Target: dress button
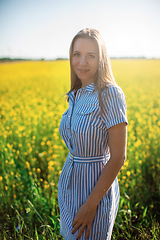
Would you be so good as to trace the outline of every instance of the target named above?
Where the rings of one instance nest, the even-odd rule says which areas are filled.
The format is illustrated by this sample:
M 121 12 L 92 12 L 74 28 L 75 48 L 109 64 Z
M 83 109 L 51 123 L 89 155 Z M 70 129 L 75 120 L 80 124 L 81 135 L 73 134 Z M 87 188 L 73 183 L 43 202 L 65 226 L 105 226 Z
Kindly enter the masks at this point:
M 84 112 L 81 113 L 84 114 Z

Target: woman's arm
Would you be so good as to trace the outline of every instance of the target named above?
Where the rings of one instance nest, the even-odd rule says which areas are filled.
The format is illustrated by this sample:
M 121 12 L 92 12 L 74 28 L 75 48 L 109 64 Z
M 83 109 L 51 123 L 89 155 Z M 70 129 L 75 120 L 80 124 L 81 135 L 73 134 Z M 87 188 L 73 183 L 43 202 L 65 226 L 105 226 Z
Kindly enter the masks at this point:
M 108 130 L 109 137 L 109 141 L 110 155 L 111 155 L 110 159 L 103 169 L 98 181 L 84 204 L 79 208 L 75 216 L 73 223 L 73 228 L 72 233 L 75 233 L 79 228 L 79 233 L 77 237 L 78 238 L 80 238 L 85 228 L 87 227 L 87 230 L 86 237 L 89 237 L 89 235 L 94 218 L 96 213 L 96 209 L 98 204 L 105 194 L 110 188 L 112 184 L 118 173 L 123 165 L 126 158 L 127 134 L 127 124 L 125 123 L 119 123 Z

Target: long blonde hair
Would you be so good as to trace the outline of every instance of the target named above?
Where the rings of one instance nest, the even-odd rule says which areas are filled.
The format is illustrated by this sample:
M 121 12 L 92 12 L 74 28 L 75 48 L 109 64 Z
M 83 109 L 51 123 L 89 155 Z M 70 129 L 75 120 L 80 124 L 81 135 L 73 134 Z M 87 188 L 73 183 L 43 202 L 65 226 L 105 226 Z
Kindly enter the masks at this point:
M 99 102 L 100 106 L 102 105 L 101 94 L 102 90 L 107 87 L 105 86 L 109 83 L 113 85 L 117 84 L 116 83 L 114 78 L 113 75 L 110 63 L 110 60 L 107 52 L 105 43 L 101 35 L 98 30 L 93 29 L 85 28 L 87 29 L 83 29 L 76 34 L 73 39 L 70 46 L 70 66 L 71 72 L 70 76 L 71 84 L 71 88 L 69 92 L 75 90 L 77 91 L 80 87 L 81 89 L 81 82 L 77 75 L 75 73 L 72 67 L 72 60 L 73 50 L 73 46 L 77 38 L 86 38 L 91 39 L 96 41 L 98 48 L 99 61 L 98 62 L 98 68 L 97 77 L 94 83 L 97 90 L 98 90 L 99 96 Z

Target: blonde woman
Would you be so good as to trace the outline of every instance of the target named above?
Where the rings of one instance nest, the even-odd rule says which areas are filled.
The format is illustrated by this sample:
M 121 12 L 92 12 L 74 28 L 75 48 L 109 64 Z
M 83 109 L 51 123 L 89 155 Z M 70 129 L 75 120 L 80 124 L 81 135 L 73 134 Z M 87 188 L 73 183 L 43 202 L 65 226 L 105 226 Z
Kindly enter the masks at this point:
M 61 234 L 65 240 L 85 239 L 96 240 L 110 240 L 119 204 L 119 187 L 117 177 L 119 171 L 124 163 L 126 156 L 127 126 L 126 107 L 125 97 L 122 90 L 115 82 L 112 72 L 104 41 L 98 31 L 93 29 L 82 29 L 73 39 L 70 48 L 71 87 L 71 90 L 67 93 L 68 97 L 69 107 L 62 116 L 59 131 L 69 151 L 69 153 L 65 162 L 59 179 L 58 190 L 58 197 L 60 212 L 60 230 Z

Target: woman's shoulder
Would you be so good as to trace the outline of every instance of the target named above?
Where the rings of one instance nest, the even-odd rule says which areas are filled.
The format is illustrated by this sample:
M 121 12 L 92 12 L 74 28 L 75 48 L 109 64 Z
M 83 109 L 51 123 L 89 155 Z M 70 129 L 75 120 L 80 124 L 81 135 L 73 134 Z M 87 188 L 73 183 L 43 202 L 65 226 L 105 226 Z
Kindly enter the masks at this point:
M 102 92 L 102 96 L 103 98 L 107 97 L 111 97 L 120 98 L 124 97 L 124 93 L 121 87 L 117 84 L 111 84 L 110 83 L 106 84 L 106 85 Z

